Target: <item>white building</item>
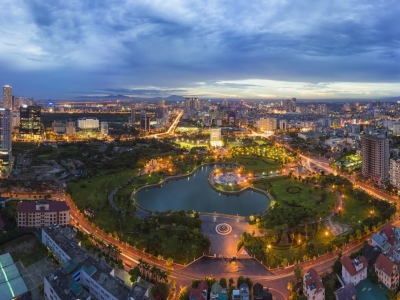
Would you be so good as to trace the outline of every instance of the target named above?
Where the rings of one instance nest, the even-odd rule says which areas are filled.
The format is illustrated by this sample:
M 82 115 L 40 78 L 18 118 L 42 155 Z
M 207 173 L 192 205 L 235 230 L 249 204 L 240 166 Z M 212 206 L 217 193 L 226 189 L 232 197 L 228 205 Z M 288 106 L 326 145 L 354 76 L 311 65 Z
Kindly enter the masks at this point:
M 75 122 L 71 120 L 68 120 L 66 123 L 66 135 L 71 135 L 69 136 L 75 135 L 76 131 L 76 129 Z
M 99 120 L 96 118 L 82 118 L 78 119 L 78 128 L 82 129 L 86 129 L 90 130 L 98 129 L 99 127 Z
M 287 120 L 280 120 L 279 123 L 279 129 L 282 130 L 287 130 Z
M 68 225 L 70 220 L 70 214 L 69 216 L 70 209 L 66 202 L 62 201 L 51 201 L 40 200 L 34 201 L 19 202 L 17 207 L 18 217 L 17 222 L 19 227 L 26 227 L 41 228 L 45 226 L 49 226 L 53 224 L 57 224 L 63 226 Z
M 223 146 L 223 144 L 221 134 L 221 128 L 214 128 L 210 129 L 210 142 L 211 146 L 215 146 L 218 147 Z
M 101 135 L 106 136 L 108 135 L 108 123 L 106 122 L 101 122 Z
M 320 277 L 317 272 L 314 268 L 310 268 L 307 273 L 304 274 L 303 279 L 303 292 L 305 296 L 306 296 L 308 300 L 324 300 L 325 298 L 325 288 Z
M 355 285 L 356 285 L 361 281 L 367 278 L 367 269 L 368 263 L 364 257 L 362 256 L 357 257 L 352 260 L 349 256 L 342 256 L 341 260 L 342 266 L 342 278 L 345 284 L 347 284 L 351 282 Z

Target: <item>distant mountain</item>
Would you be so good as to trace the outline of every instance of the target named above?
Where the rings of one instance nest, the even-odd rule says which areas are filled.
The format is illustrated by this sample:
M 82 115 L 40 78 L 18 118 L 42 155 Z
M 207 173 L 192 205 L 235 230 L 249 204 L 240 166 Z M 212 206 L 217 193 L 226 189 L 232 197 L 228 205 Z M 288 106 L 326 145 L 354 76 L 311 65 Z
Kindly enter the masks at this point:
M 115 95 L 97 96 L 80 96 L 76 97 L 76 99 L 81 100 L 122 100 L 143 101 L 143 100 L 150 101 L 156 101 L 165 100 L 166 102 L 179 101 L 184 101 L 185 97 L 184 97 L 177 95 L 173 95 L 166 97 L 154 97 L 150 98 L 144 97 L 130 97 L 125 95 L 119 94 Z

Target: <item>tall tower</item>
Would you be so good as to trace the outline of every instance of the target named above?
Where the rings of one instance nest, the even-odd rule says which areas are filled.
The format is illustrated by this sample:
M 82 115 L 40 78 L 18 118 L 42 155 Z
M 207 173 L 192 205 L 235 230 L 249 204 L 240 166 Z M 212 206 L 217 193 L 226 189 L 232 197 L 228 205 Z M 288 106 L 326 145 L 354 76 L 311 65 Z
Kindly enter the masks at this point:
M 2 108 L 0 108 L 0 147 L 7 150 L 11 151 L 12 147 L 12 125 L 11 127 L 12 122 L 12 118 L 10 109 Z
M 13 108 L 12 93 L 12 87 L 8 85 L 4 85 L 3 88 L 3 107 L 8 109 L 12 109 Z
M 371 179 L 374 183 L 381 186 L 389 180 L 389 141 L 387 137 L 383 134 L 367 134 L 361 139 L 362 165 L 362 175 L 366 177 Z

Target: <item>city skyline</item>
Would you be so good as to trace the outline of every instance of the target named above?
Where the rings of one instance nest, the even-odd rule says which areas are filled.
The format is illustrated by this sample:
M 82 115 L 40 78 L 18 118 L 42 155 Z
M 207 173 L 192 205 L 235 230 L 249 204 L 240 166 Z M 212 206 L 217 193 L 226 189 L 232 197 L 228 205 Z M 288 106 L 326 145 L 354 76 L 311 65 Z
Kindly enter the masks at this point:
M 4 38 L 0 48 L 0 73 L 3 83 L 12 85 L 15 96 L 32 97 L 39 99 L 72 99 L 84 96 L 103 96 L 119 94 L 136 97 L 166 97 L 170 95 L 193 96 L 205 98 L 281 99 L 295 97 L 302 99 L 323 99 L 340 98 L 375 99 L 399 96 L 400 66 L 399 38 L 400 34 L 399 7 L 396 1 L 367 2 L 349 1 L 335 1 L 331 3 L 319 3 L 271 1 L 250 4 L 246 2 L 192 2 L 176 1 L 167 3 L 135 1 L 96 3 L 69 2 L 60 4 L 51 2 L 33 1 L 26 3 L 4 1 L 0 4 L 2 17 L 0 23 Z

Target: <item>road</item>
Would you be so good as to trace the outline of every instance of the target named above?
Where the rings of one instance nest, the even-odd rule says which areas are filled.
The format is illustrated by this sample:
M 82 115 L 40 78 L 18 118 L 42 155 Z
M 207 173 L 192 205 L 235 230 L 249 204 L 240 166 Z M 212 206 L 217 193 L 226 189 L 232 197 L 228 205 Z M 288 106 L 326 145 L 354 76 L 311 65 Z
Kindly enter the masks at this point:
M 178 115 L 175 119 L 174 121 L 166 132 L 162 133 L 153 134 L 146 136 L 149 138 L 161 138 L 171 134 L 174 133 L 175 130 L 180 120 L 183 115 L 183 111 L 180 111 Z

